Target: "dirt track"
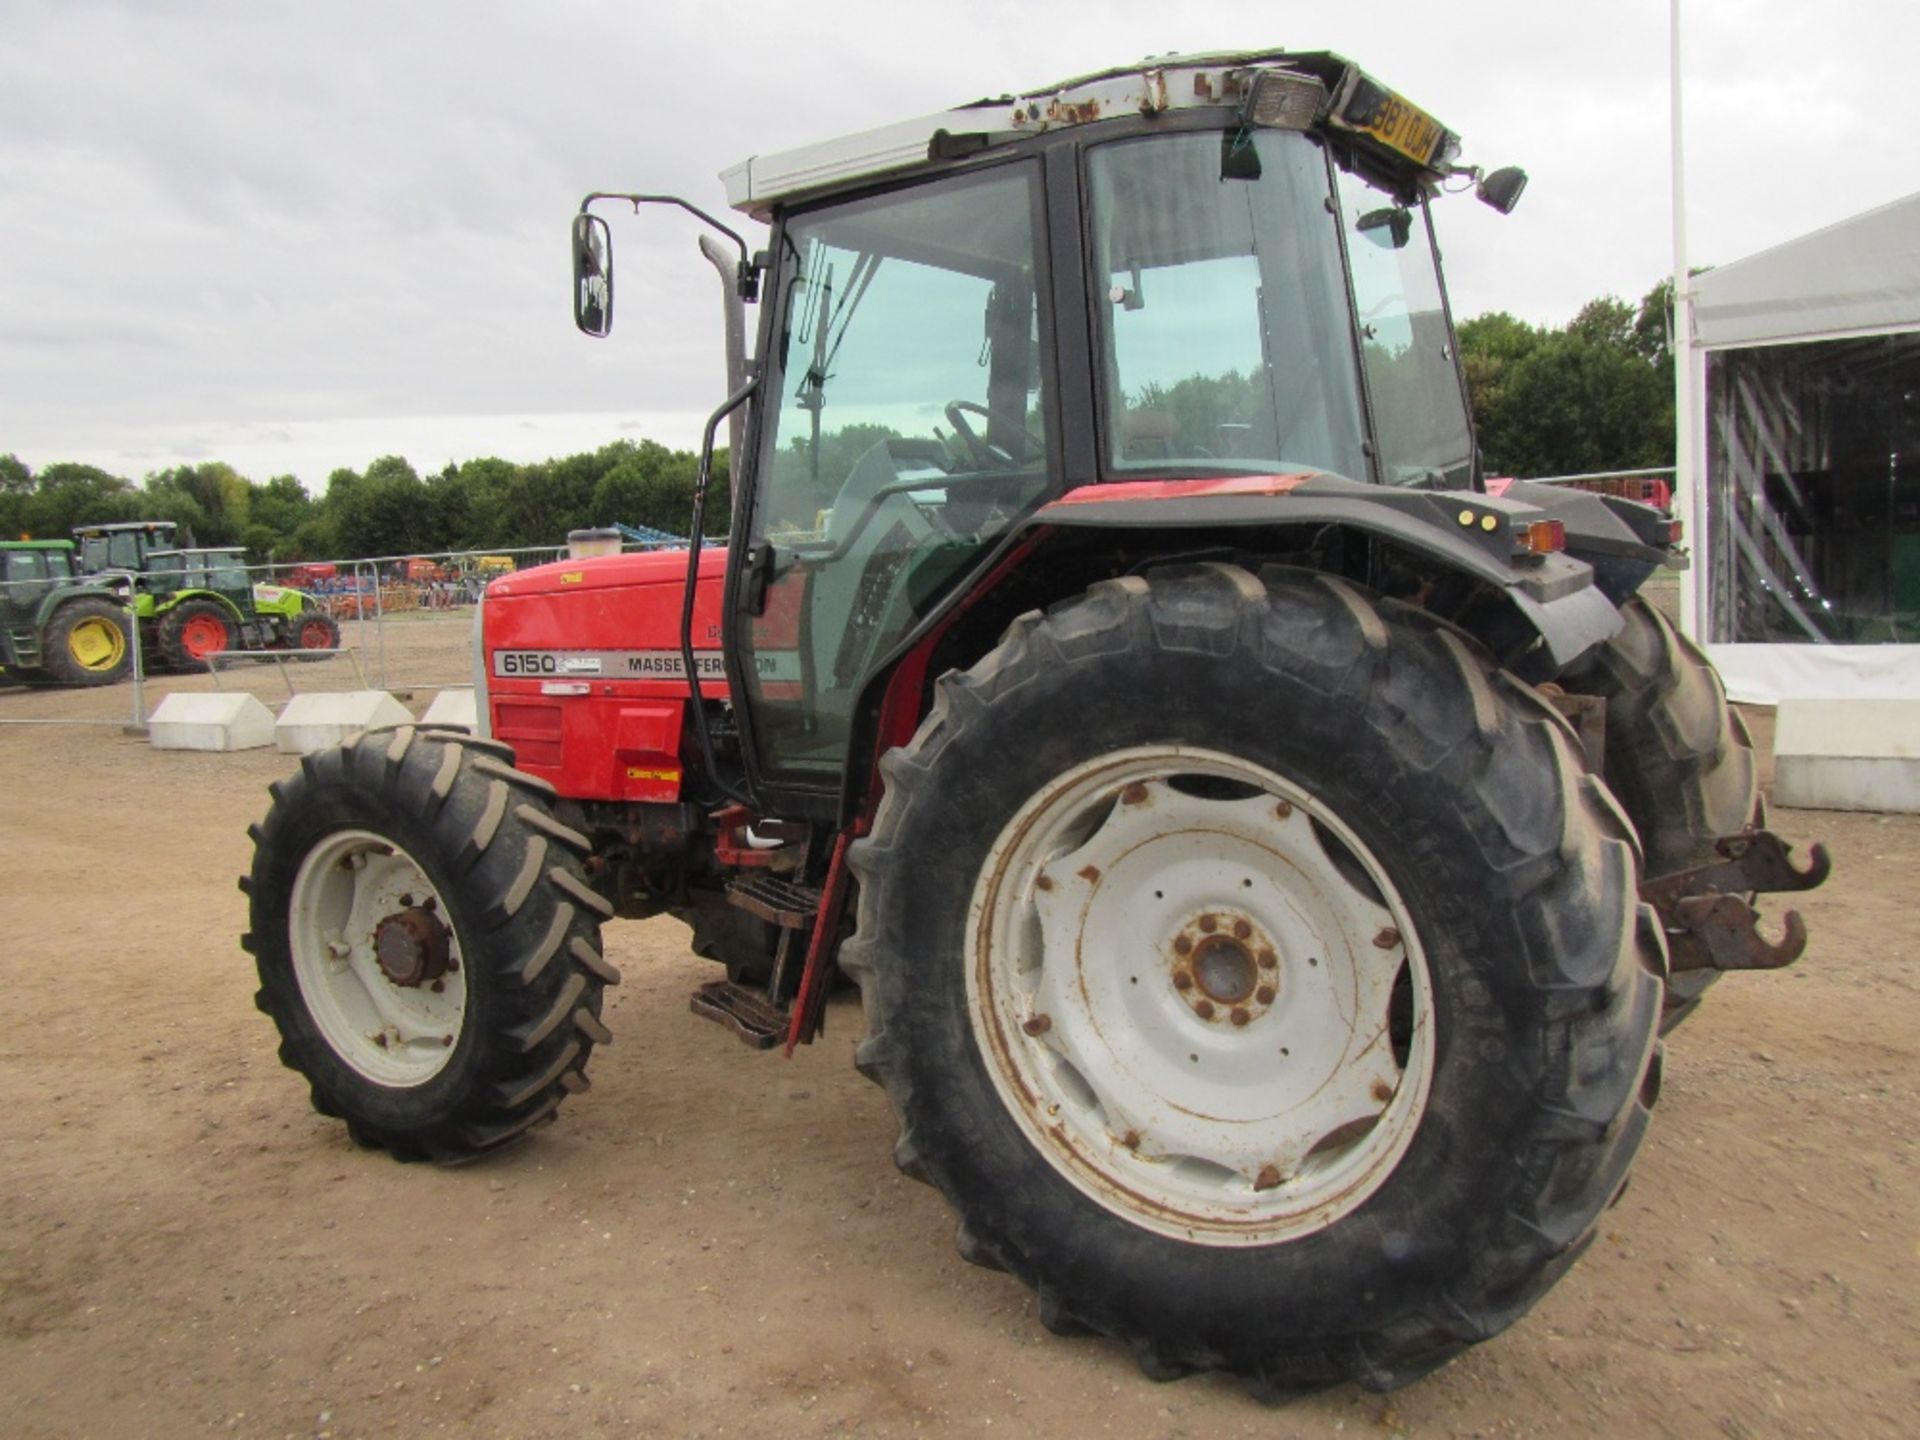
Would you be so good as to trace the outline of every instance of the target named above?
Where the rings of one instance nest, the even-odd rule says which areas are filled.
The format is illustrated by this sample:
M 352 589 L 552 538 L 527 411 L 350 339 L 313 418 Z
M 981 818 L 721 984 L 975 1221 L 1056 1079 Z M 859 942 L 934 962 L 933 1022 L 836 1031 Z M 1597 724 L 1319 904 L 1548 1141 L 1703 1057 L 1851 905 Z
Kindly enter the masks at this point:
M 1920 871 L 1920 820 L 1779 812 L 1774 823 L 1792 837 L 1829 839 L 1839 873 L 1804 904 L 1815 952 L 1792 972 L 1731 979 L 1669 1046 L 1665 1091 L 1632 1187 L 1583 1262 L 1514 1330 L 1386 1400 L 1346 1388 L 1275 1413 L 1218 1378 L 1153 1386 L 1112 1343 L 1049 1337 L 1018 1284 L 961 1262 L 940 1197 L 896 1175 L 884 1099 L 851 1071 L 858 1008 L 836 1000 L 825 1040 L 790 1062 L 753 1054 L 686 1011 L 686 994 L 709 973 L 668 920 L 612 927 L 606 948 L 628 977 L 607 1006 L 617 1040 L 556 1124 L 492 1161 L 451 1171 L 404 1166 L 355 1150 L 274 1058 L 270 1024 L 254 1011 L 237 876 L 282 756 L 162 754 L 103 726 L 0 728 L 0 931 L 9 1015 L 0 1036 L 0 1435 L 805 1435 L 934 1433 L 1143 1436 L 1904 1435 L 1920 1402 L 1920 1077 L 1912 876 Z M 120 714 L 126 689 L 108 695 L 0 693 L 0 717 Z M 418 652 L 451 628 L 421 625 Z

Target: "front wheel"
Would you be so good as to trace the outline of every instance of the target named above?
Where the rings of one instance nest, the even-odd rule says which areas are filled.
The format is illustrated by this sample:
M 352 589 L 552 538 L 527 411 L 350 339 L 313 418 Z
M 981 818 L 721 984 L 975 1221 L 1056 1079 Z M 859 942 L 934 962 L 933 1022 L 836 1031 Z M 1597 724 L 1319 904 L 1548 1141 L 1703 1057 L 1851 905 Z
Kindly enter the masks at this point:
M 242 944 L 257 957 L 259 1006 L 280 1029 L 282 1061 L 308 1079 L 315 1109 L 345 1120 L 353 1138 L 404 1159 L 456 1159 L 495 1147 L 553 1114 L 567 1093 L 583 1088 L 591 1049 L 611 1038 L 599 1019 L 602 988 L 619 977 L 600 953 L 598 925 L 613 909 L 587 882 L 582 866 L 589 842 L 550 814 L 551 789 L 475 743 L 407 727 L 305 757 L 300 773 L 272 787 L 273 808 L 253 833 L 250 929 Z
M 337 623 L 323 611 L 316 608 L 307 610 L 294 617 L 291 626 L 294 649 L 303 652 L 323 652 L 335 650 L 340 646 L 341 633 Z M 322 653 L 302 653 L 299 658 L 306 661 L 319 661 L 330 657 Z
M 1639 912 L 1631 828 L 1578 761 L 1564 722 L 1452 632 L 1331 578 L 1211 566 L 1106 583 L 1046 616 L 1027 616 L 972 670 L 942 679 L 934 709 L 911 744 L 882 762 L 888 786 L 870 838 L 855 846 L 859 927 L 841 962 L 861 986 L 870 1028 L 858 1061 L 886 1087 L 903 1127 L 895 1158 L 942 1190 L 959 1214 L 962 1251 L 1035 1287 L 1048 1325 L 1121 1337 L 1156 1378 L 1207 1368 L 1236 1372 L 1272 1398 L 1349 1378 L 1378 1389 L 1404 1383 L 1512 1322 L 1573 1262 L 1624 1181 L 1657 1088 L 1661 935 Z

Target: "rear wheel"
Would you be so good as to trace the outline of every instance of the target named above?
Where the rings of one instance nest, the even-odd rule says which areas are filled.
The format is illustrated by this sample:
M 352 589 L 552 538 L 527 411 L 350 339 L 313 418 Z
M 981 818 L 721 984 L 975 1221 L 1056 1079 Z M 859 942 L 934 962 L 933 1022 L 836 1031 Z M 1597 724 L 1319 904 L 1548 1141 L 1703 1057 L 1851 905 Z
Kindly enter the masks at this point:
M 157 643 L 162 657 L 168 666 L 177 670 L 198 670 L 206 668 L 207 657 L 235 648 L 236 630 L 229 613 L 216 601 L 191 598 L 175 606 L 158 620 Z
M 546 784 L 456 740 L 404 727 L 304 758 L 301 773 L 273 787 L 274 804 L 255 836 L 255 862 L 241 884 L 251 896 L 251 929 L 243 944 L 256 956 L 261 985 L 256 1002 L 280 1029 L 282 1061 L 308 1079 L 315 1109 L 344 1119 L 355 1140 L 405 1159 L 456 1159 L 498 1146 L 552 1115 L 567 1093 L 586 1088 L 585 1067 L 593 1046 L 611 1038 L 599 1019 L 602 989 L 619 978 L 600 952 L 597 924 L 613 910 L 583 877 L 587 840 L 551 816 Z
M 58 683 L 74 686 L 94 686 L 114 683 L 124 678 L 131 669 L 131 644 L 129 622 L 124 608 L 101 599 L 76 599 L 62 606 L 55 614 L 46 632 L 44 652 L 47 670 Z
M 1708 658 L 1645 600 L 1635 598 L 1622 607 L 1623 627 L 1567 685 L 1606 699 L 1606 779 L 1640 834 L 1647 876 L 1660 876 L 1716 860 L 1715 841 L 1758 821 L 1757 768 L 1749 734 L 1726 700 L 1722 683 Z M 1670 1030 L 1690 1015 L 1720 972 L 1696 969 L 1678 973 L 1670 980 L 1664 1029 Z
M 855 846 L 859 926 L 840 963 L 861 984 L 869 1029 L 858 1063 L 886 1087 L 902 1125 L 896 1160 L 943 1191 L 959 1214 L 962 1252 L 1032 1284 L 1049 1327 L 1118 1336 L 1158 1379 L 1204 1368 L 1238 1372 L 1269 1398 L 1350 1378 L 1377 1389 L 1407 1382 L 1515 1320 L 1577 1257 L 1624 1180 L 1657 1088 L 1661 937 L 1637 910 L 1632 836 L 1601 785 L 1582 774 L 1560 719 L 1456 638 L 1333 579 L 1215 566 L 1105 583 L 1047 616 L 1027 616 L 972 670 L 942 679 L 934 709 L 911 744 L 882 762 L 887 788 L 871 837 Z

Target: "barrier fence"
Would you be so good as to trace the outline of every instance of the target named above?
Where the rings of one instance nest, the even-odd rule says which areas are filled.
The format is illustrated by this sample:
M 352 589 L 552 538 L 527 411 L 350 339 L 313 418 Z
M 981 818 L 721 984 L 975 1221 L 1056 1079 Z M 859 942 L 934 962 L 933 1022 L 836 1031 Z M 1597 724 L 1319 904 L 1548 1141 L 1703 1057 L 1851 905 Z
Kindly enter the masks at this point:
M 491 579 L 567 556 L 564 545 L 524 548 L 422 553 L 294 564 L 220 565 L 218 594 L 229 594 L 241 620 L 264 632 L 276 607 L 292 608 L 284 590 L 300 591 L 299 614 L 325 614 L 341 631 L 336 648 L 233 648 L 187 669 L 169 669 L 156 651 L 157 620 L 127 626 L 131 667 L 125 680 L 92 688 L 57 687 L 49 677 L 0 674 L 0 725 L 111 725 L 143 733 L 153 707 L 166 693 L 232 690 L 250 692 L 275 709 L 300 690 L 381 689 L 403 693 L 472 684 L 473 605 Z M 93 577 L 67 577 L 48 562 L 14 562 L 11 557 L 36 552 L 12 551 L 0 565 L 0 625 L 21 633 L 59 628 L 41 625 L 34 613 L 53 589 L 103 580 L 125 597 L 141 584 L 129 571 L 109 571 Z M 203 590 L 207 574 L 156 569 L 172 585 Z M 628 541 L 621 548 L 632 551 L 672 548 L 672 542 Z M 63 697 L 57 704 L 14 703 L 43 691 Z M 19 713 L 24 709 L 51 709 L 53 714 Z
M 300 689 L 376 688 L 400 692 L 471 685 L 473 676 L 471 607 L 493 578 L 567 556 L 565 545 L 407 554 L 328 561 L 217 567 L 223 575 L 245 572 L 235 590 L 257 597 L 246 619 L 272 604 L 272 589 L 294 590 L 341 629 L 340 646 L 306 651 L 247 647 L 187 670 L 164 671 L 151 645 L 155 621 L 131 626 L 131 670 L 127 681 L 80 692 L 98 703 L 67 701 L 56 715 L 23 715 L 14 704 L 0 703 L 0 726 L 45 724 L 118 725 L 144 733 L 153 692 L 241 688 L 276 706 Z M 22 631 L 35 628 L 32 610 L 51 589 L 76 582 L 56 573 L 53 562 L 18 559 L 35 551 L 0 552 L 0 626 Z M 1539 482 L 1627 496 L 1659 505 L 1669 504 L 1671 470 L 1659 468 L 1542 478 Z M 684 548 L 686 541 L 625 528 L 621 549 L 631 551 Z M 141 582 L 128 571 L 108 571 L 104 575 L 130 594 Z M 9 674 L 0 677 L 0 692 L 35 689 Z M 1511 482 L 1491 481 L 1495 493 Z

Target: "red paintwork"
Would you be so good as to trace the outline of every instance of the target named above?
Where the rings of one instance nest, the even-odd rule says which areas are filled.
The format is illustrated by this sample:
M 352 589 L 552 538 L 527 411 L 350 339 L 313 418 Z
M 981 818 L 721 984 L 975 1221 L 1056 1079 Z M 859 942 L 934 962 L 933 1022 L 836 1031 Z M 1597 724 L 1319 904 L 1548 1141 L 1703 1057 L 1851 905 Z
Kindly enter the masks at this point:
M 179 637 L 182 648 L 191 659 L 198 661 L 210 655 L 222 652 L 227 648 L 228 627 L 220 618 L 209 615 L 191 617 L 181 628 Z
M 556 678 L 492 676 L 492 653 L 501 650 L 576 651 L 663 651 L 678 654 L 687 557 L 685 551 L 666 551 L 558 562 L 503 576 L 487 587 L 484 626 L 493 734 L 515 747 L 518 765 L 552 783 L 569 798 L 672 803 L 680 796 L 687 682 L 676 678 L 560 677 L 587 686 L 589 693 L 553 695 L 541 691 Z M 725 550 L 702 551 L 694 610 L 695 652 L 720 649 Z M 702 696 L 725 698 L 725 681 L 702 673 Z
M 1056 509 L 1079 504 L 1177 500 L 1216 496 L 1253 496 L 1286 494 L 1314 477 L 1317 472 L 1297 472 L 1286 474 L 1102 483 L 1081 486 L 1056 499 L 1038 513 L 1042 517 Z
M 815 922 L 813 926 L 800 982 L 791 1007 L 791 1019 L 783 1054 L 790 1059 L 798 1043 L 811 1043 L 817 1032 L 826 993 L 824 978 L 829 937 L 838 937 L 840 911 L 845 893 L 846 856 L 853 837 L 853 830 L 842 830 L 836 837 Z

